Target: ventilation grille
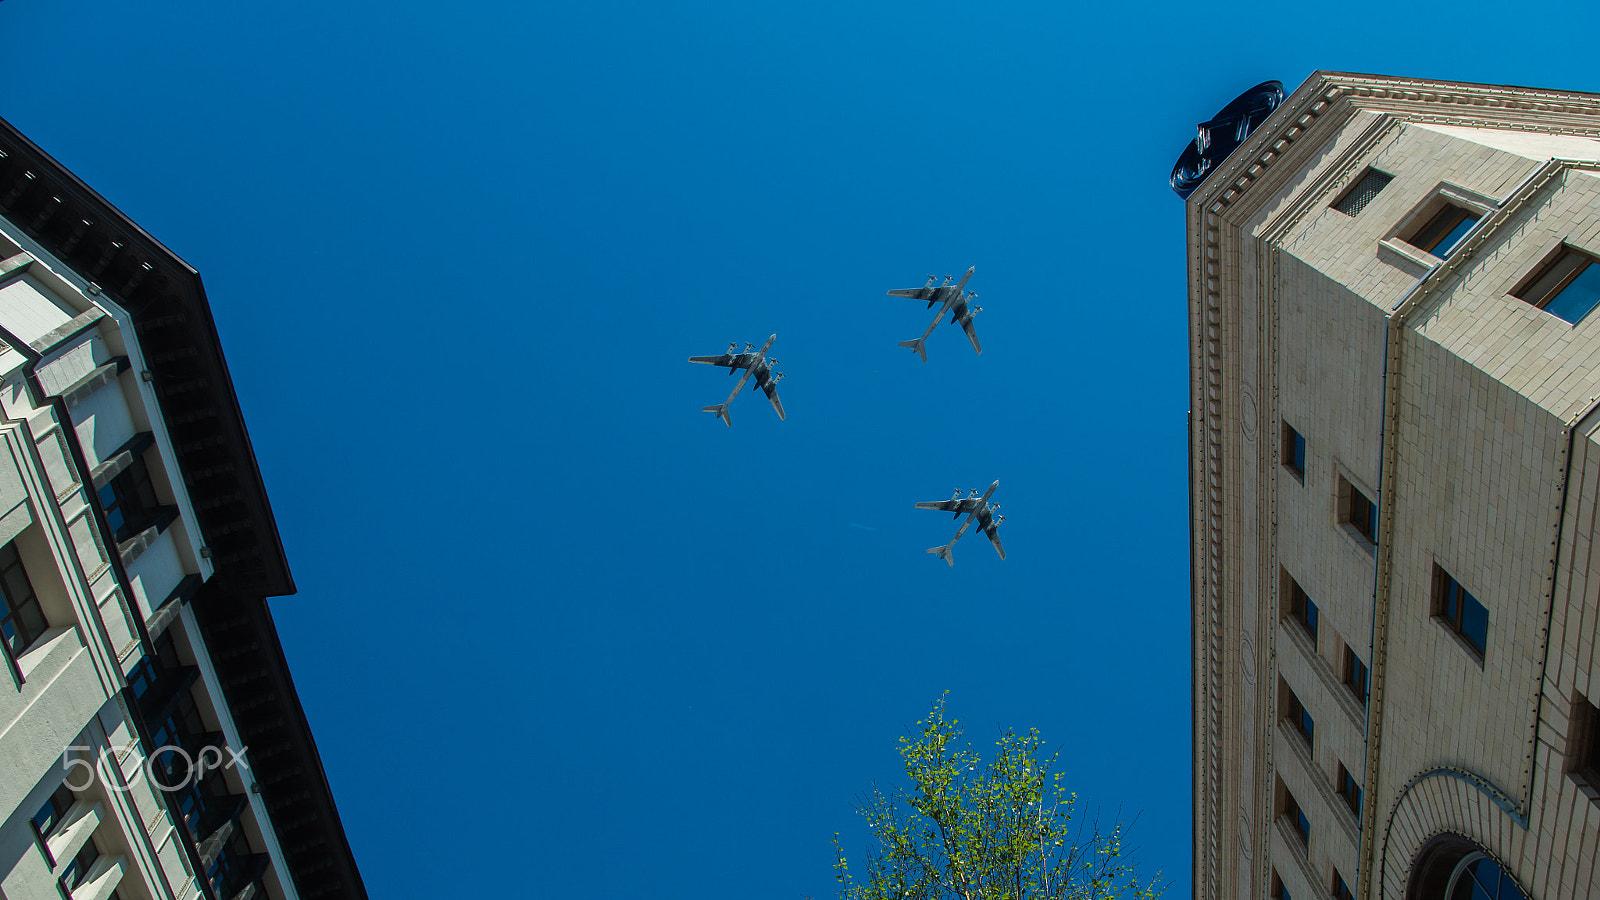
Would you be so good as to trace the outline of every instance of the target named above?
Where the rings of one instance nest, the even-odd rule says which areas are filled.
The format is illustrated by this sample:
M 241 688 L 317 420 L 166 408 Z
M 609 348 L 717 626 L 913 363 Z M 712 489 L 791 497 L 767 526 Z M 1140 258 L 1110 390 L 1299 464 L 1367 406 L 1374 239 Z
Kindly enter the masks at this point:
M 1393 176 L 1372 168 L 1349 190 L 1332 207 L 1345 215 L 1354 217 L 1360 213 L 1385 186 L 1391 181 Z

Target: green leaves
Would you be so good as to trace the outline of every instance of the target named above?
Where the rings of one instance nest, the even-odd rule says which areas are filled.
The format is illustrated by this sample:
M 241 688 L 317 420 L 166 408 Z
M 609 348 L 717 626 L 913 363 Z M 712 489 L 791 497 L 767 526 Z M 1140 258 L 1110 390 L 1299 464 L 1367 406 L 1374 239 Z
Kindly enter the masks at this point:
M 1002 732 L 992 759 L 986 763 L 968 746 L 960 744 L 961 721 L 948 717 L 943 696 L 916 725 L 916 735 L 900 738 L 900 751 L 910 785 L 882 791 L 875 785 L 858 799 L 857 810 L 866 819 L 874 841 L 865 855 L 865 878 L 858 882 L 852 875 L 837 833 L 833 838 L 840 900 L 1111 900 L 1115 898 L 1155 898 L 1161 893 L 1160 874 L 1142 884 L 1123 846 L 1124 827 L 1119 821 L 1103 832 L 1098 821 L 1073 823 L 1076 795 L 1066 791 L 1056 765 L 1059 754 L 1047 751 L 1037 730 Z

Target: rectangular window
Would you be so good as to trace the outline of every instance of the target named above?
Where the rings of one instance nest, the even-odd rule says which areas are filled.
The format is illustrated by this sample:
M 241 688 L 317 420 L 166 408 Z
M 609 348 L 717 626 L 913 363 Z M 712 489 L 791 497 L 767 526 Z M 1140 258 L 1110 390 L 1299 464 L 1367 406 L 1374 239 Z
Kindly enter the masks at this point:
M 0 641 L 13 660 L 27 650 L 49 627 L 27 575 L 20 557 L 12 543 L 0 548 Z
M 1314 747 L 1314 736 L 1315 728 L 1314 721 L 1297 696 L 1280 680 L 1280 689 L 1284 691 L 1286 698 L 1284 717 L 1292 729 L 1304 739 L 1308 750 Z
M 1344 683 L 1364 706 L 1367 702 L 1369 693 L 1369 674 L 1367 666 L 1357 657 L 1353 650 L 1347 646 L 1345 650 L 1345 666 Z
M 159 506 L 151 479 L 142 458 L 136 457 L 129 466 L 98 491 L 99 498 L 116 541 L 121 542 L 145 529 L 154 518 Z
M 1586 253 L 1564 246 L 1559 254 L 1530 278 L 1512 295 L 1574 325 L 1585 317 L 1600 301 L 1600 267 L 1594 266 L 1595 258 Z
M 1271 900 L 1292 900 L 1291 894 L 1284 886 L 1280 877 L 1274 870 L 1272 877 Z
M 1338 767 L 1338 787 L 1337 792 L 1359 821 L 1361 813 L 1362 790 L 1352 775 L 1341 762 Z
M 1440 567 L 1435 566 L 1434 581 L 1434 617 L 1458 635 L 1482 658 L 1486 649 L 1488 615 L 1486 608 L 1478 601 L 1457 581 Z
M 1369 544 L 1376 546 L 1378 530 L 1378 512 L 1374 502 L 1341 475 L 1339 480 L 1340 484 L 1340 503 L 1341 521 L 1347 524 Z
M 1303 627 L 1315 647 L 1317 642 L 1318 628 L 1318 609 L 1306 593 L 1291 576 L 1287 578 L 1289 616 Z
M 1282 814 L 1294 832 L 1298 836 L 1305 847 L 1309 848 L 1311 833 L 1311 826 L 1308 818 L 1286 786 L 1283 790 L 1284 800 Z
M 1354 217 L 1360 213 L 1393 178 L 1393 176 L 1375 169 L 1369 169 L 1361 178 L 1334 203 L 1332 208 L 1348 216 Z
M 42 840 L 51 836 L 65 814 L 75 802 L 75 795 L 64 783 L 52 794 L 31 819 L 35 831 Z
M 1407 243 L 1441 258 L 1448 256 L 1458 243 L 1477 222 L 1479 218 L 1478 214 L 1451 204 L 1447 204 L 1407 239 Z
M 1341 874 L 1335 871 L 1333 877 L 1333 886 L 1332 895 L 1335 900 L 1354 900 L 1353 894 L 1344 880 Z
M 92 837 L 62 872 L 58 880 L 59 885 L 65 892 L 69 893 L 81 885 L 86 879 L 93 865 L 98 859 L 100 854 Z
M 1567 772 L 1582 792 L 1592 801 L 1600 804 L 1600 710 L 1583 695 L 1574 693 L 1571 712 L 1567 750 L 1565 762 Z
M 1306 445 L 1304 437 L 1285 421 L 1282 426 L 1282 436 L 1281 459 L 1282 465 L 1304 483 Z

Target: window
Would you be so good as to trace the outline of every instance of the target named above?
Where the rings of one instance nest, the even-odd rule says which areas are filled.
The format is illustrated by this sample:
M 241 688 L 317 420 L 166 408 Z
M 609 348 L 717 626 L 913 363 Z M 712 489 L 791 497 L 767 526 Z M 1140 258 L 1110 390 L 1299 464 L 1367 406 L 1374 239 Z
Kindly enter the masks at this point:
M 60 823 L 62 818 L 75 802 L 75 795 L 64 783 L 52 794 L 30 820 L 37 834 L 41 839 L 48 838 L 55 830 Z
M 1428 220 L 1405 241 L 1411 245 L 1442 258 L 1447 256 L 1479 219 L 1479 214 L 1447 203 L 1440 211 Z
M 1348 216 L 1354 217 L 1359 214 L 1391 180 L 1393 176 L 1375 169 L 1369 169 L 1341 198 L 1334 203 L 1332 208 Z
M 1282 814 L 1284 818 L 1305 847 L 1309 848 L 1311 833 L 1311 826 L 1308 818 L 1286 787 L 1282 789 L 1284 800 Z
M 136 457 L 129 466 L 98 491 L 99 498 L 116 541 L 121 542 L 145 529 L 156 515 L 158 504 L 153 484 L 142 458 Z
M 1567 322 L 1575 324 L 1585 317 L 1600 301 L 1600 268 L 1591 265 L 1597 261 L 1589 254 L 1564 246 L 1559 253 L 1512 295 L 1517 297 Z
M 1340 873 L 1335 869 L 1333 876 L 1333 882 L 1332 897 L 1336 900 L 1354 900 L 1353 894 Z
M 1351 526 L 1354 531 L 1370 545 L 1376 546 L 1378 530 L 1378 514 L 1376 504 L 1341 475 L 1340 480 L 1340 503 L 1341 521 Z
M 1526 900 L 1526 896 L 1511 877 L 1493 859 L 1482 853 L 1474 853 L 1459 862 L 1451 876 L 1451 881 L 1447 894 L 1441 895 L 1451 900 Z
M 1288 614 L 1303 627 L 1315 647 L 1318 631 L 1318 609 L 1306 593 L 1292 577 L 1287 577 L 1288 587 Z
M 33 590 L 20 557 L 12 543 L 0 548 L 0 639 L 14 660 L 39 638 L 49 626 Z
M 1290 892 L 1285 888 L 1279 875 L 1274 871 L 1272 875 L 1272 886 L 1270 896 L 1271 900 L 1292 900 Z
M 1567 771 L 1582 792 L 1593 801 L 1600 803 L 1600 711 L 1582 695 L 1574 694 L 1573 699 L 1567 750 L 1565 763 Z
M 1367 702 L 1369 693 L 1369 674 L 1367 666 L 1357 657 L 1353 650 L 1347 646 L 1345 650 L 1345 660 L 1344 683 L 1364 706 Z
M 1337 792 L 1359 821 L 1361 813 L 1362 790 L 1352 775 L 1341 762 L 1338 767 L 1338 785 Z
M 87 878 L 92 867 L 100 855 L 92 837 L 67 866 L 59 877 L 58 882 L 63 890 L 70 892 L 80 886 Z
M 1486 646 L 1488 613 L 1485 607 L 1478 601 L 1457 581 L 1440 567 L 1435 566 L 1434 581 L 1434 617 L 1457 635 L 1482 659 Z
M 1286 698 L 1284 706 L 1284 720 L 1288 722 L 1292 729 L 1304 739 L 1308 750 L 1314 746 L 1313 742 L 1315 729 L 1314 720 L 1306 710 L 1300 700 L 1286 684 L 1280 680 L 1280 689 Z
M 1282 427 L 1281 463 L 1286 468 L 1303 483 L 1305 470 L 1305 440 L 1303 436 L 1285 421 Z

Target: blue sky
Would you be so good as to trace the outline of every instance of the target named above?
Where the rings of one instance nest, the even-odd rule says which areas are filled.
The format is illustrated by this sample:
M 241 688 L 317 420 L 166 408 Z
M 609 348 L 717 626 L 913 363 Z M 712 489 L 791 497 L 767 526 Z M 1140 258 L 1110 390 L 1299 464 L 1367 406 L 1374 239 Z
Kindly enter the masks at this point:
M 1318 68 L 1600 91 L 1589 33 L 1491 5 L 1256 8 L 923 3 L 251 4 L 8 0 L 0 113 L 202 272 L 300 592 L 271 604 L 355 852 L 374 898 L 459 896 L 463 884 L 491 884 L 508 897 L 831 897 L 830 835 L 865 846 L 853 795 L 897 775 L 896 739 L 943 690 L 980 745 L 1001 725 L 1041 728 L 1086 803 L 1138 812 L 1140 856 L 1189 894 L 1190 740 L 1183 207 L 1165 180 L 1195 124 L 1253 83 L 1276 77 L 1291 89 Z M 788 421 L 746 392 L 727 429 L 699 408 L 723 400 L 732 380 L 684 359 L 776 333 Z M 976 265 L 981 358 L 946 324 L 929 339 L 926 365 L 895 343 L 919 334 L 932 314 L 883 292 Z M 950 569 L 922 551 L 953 534 L 953 521 L 912 505 L 998 479 L 1008 561 L 969 533 Z

